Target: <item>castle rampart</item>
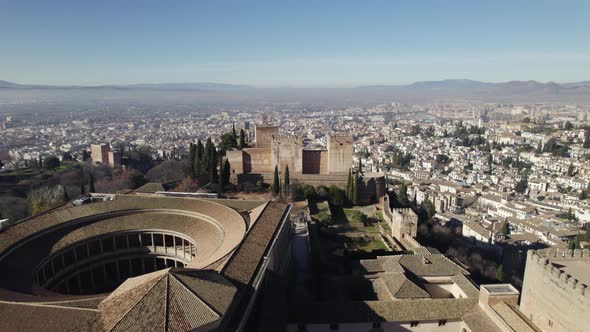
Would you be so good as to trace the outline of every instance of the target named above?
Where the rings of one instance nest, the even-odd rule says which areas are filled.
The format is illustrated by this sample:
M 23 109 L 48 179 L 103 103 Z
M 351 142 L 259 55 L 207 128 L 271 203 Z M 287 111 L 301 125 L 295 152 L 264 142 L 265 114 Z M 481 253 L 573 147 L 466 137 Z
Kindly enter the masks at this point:
M 590 253 L 589 249 L 579 250 L 561 250 L 552 248 L 528 252 L 521 301 L 521 309 L 524 314 L 543 330 L 566 331 L 590 331 L 590 291 L 588 287 L 590 279 Z

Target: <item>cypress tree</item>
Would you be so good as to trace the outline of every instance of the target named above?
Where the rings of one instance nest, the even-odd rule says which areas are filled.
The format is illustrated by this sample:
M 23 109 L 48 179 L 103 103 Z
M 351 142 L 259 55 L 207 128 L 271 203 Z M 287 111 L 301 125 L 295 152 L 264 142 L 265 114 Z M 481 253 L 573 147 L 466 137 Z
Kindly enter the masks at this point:
M 193 177 L 199 177 L 201 174 L 201 160 L 202 156 L 200 150 L 196 144 L 195 146 L 195 155 L 194 159 L 191 164 L 192 172 Z
M 290 186 L 290 182 L 289 169 L 288 164 L 285 169 L 284 178 L 284 187 L 285 195 L 289 196 Z
M 398 198 L 399 198 L 399 202 L 402 207 L 408 207 L 409 203 L 407 192 L 407 185 L 404 183 L 402 183 L 400 187 L 400 192 Z
M 189 163 L 192 167 L 191 168 L 191 174 L 193 177 L 196 176 L 195 171 L 195 166 L 194 168 L 196 157 L 197 152 L 196 145 L 192 143 L 190 143 L 189 154 Z
M 63 186 L 63 200 L 64 202 L 68 202 L 70 199 L 65 186 Z
M 91 172 L 90 174 L 88 183 L 89 187 L 89 192 L 91 193 L 95 193 L 94 177 L 93 176 Z
M 84 173 L 82 169 L 80 171 L 80 194 L 83 195 L 85 194 L 85 188 Z
M 235 127 L 235 125 L 236 124 L 232 123 L 232 136 L 235 143 L 233 144 L 237 143 L 238 138 L 237 135 Z
M 217 192 L 219 195 L 223 195 L 224 193 L 224 187 L 226 183 L 225 178 L 225 165 L 227 164 L 227 160 L 225 163 L 224 161 L 220 167 L 221 171 L 221 176 L 219 177 L 219 181 L 217 187 Z
M 352 178 L 351 169 L 349 169 L 347 182 L 346 189 L 346 197 L 348 201 L 352 201 Z
M 273 183 L 272 188 L 273 194 L 274 196 L 278 196 L 280 193 L 280 182 L 278 170 L 278 165 L 275 165 L 275 167 L 273 177 Z
M 510 230 L 509 225 L 507 221 L 506 220 L 502 226 L 502 231 L 501 229 L 502 234 L 506 235 L 510 234 Z
M 230 181 L 230 164 L 228 160 L 226 159 L 225 159 L 222 164 L 221 167 L 221 177 L 223 181 L 224 184 L 228 184 Z
M 362 168 L 363 169 L 362 163 L 362 159 L 359 158 L 358 174 L 363 174 Z
M 505 276 L 504 275 L 503 266 L 504 265 L 500 264 L 497 270 L 496 275 L 496 279 L 501 282 L 504 281 Z
M 211 151 L 213 147 L 213 146 L 210 136 L 206 141 L 204 148 L 204 152 L 203 156 L 202 165 L 203 165 L 202 170 L 209 172 L 211 167 L 210 164 Z
M 238 149 L 241 150 L 246 146 L 245 141 L 245 134 L 244 129 L 240 129 L 239 141 L 238 145 Z
M 198 176 L 205 174 L 207 167 L 203 164 L 204 154 L 205 154 L 203 145 L 200 139 L 199 139 L 196 145 L 196 152 L 194 168 L 195 170 L 195 175 Z
M 211 182 L 215 183 L 219 180 L 217 168 L 218 164 L 217 153 L 215 147 L 212 147 L 209 158 L 210 167 L 209 170 L 210 178 Z
M 358 173 L 353 176 L 352 193 L 352 201 L 353 205 L 358 205 L 358 185 L 359 177 Z

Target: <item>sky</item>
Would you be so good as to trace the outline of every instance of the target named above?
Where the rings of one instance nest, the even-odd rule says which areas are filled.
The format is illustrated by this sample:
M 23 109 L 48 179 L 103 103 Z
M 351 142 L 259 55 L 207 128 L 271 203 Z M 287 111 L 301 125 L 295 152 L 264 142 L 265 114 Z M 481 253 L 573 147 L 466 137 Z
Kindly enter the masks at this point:
M 211 82 L 245 84 L 257 86 L 349 86 L 379 84 L 405 84 L 417 81 L 462 78 L 493 82 L 528 80 L 567 82 L 590 80 L 590 0 L 472 1 L 432 0 L 294 1 L 286 0 L 258 1 L 102 0 L 98 1 L 74 0 L 0 0 L 0 80 L 32 84 L 81 85 L 181 82 Z

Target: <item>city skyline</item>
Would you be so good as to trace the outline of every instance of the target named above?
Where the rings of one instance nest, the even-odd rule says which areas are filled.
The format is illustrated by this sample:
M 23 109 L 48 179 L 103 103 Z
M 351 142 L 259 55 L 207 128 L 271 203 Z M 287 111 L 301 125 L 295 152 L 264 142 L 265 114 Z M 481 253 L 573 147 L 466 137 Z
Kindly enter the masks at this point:
M 211 82 L 241 84 L 265 87 L 288 86 L 315 86 L 338 87 L 380 84 L 400 85 L 420 81 L 464 78 L 489 82 L 520 80 L 554 81 L 558 83 L 589 80 L 590 74 L 590 47 L 581 41 L 590 39 L 590 24 L 584 19 L 590 11 L 590 5 L 582 1 L 552 2 L 548 1 L 486 4 L 464 2 L 442 3 L 437 2 L 403 3 L 376 2 L 339 6 L 334 1 L 317 4 L 293 2 L 279 4 L 263 1 L 247 4 L 231 1 L 212 4 L 203 3 L 103 2 L 93 4 L 64 1 L 50 4 L 28 1 L 0 3 L 0 36 L 4 42 L 0 62 L 1 79 L 25 84 L 85 85 L 185 82 Z

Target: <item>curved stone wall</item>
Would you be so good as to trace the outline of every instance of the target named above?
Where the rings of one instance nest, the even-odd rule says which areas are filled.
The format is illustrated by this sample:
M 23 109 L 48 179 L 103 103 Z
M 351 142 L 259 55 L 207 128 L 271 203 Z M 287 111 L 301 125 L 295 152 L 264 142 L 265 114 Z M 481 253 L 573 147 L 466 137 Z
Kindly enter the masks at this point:
M 44 259 L 34 271 L 34 285 L 59 293 L 76 294 L 91 294 L 111 291 L 121 282 L 127 278 L 151 272 L 168 267 L 186 267 L 196 255 L 196 245 L 190 238 L 180 233 L 155 230 L 137 230 L 105 234 L 77 242 L 61 249 Z

